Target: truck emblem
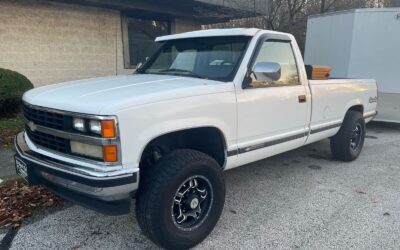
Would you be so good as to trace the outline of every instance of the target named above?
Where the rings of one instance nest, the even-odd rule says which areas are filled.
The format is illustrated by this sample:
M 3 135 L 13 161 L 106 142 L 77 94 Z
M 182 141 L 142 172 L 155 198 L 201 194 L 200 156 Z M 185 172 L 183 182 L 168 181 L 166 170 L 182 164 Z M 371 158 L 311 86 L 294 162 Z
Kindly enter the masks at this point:
M 373 97 L 370 97 L 369 99 L 369 103 L 373 103 L 377 102 L 377 96 Z
M 30 120 L 27 124 L 31 131 L 34 132 L 38 129 L 37 128 L 36 124 L 35 124 L 31 121 Z

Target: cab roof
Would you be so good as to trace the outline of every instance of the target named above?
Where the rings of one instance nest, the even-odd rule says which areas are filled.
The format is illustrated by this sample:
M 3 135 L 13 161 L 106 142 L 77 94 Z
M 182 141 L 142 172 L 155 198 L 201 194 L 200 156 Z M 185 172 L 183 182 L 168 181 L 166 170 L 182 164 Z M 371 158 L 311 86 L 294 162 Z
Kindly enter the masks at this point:
M 164 36 L 158 37 L 154 40 L 157 42 L 169 40 L 181 39 L 186 38 L 204 37 L 221 36 L 249 36 L 251 37 L 258 33 L 262 29 L 252 28 L 234 28 L 230 29 L 211 29 L 205 30 L 193 31 L 177 34 L 168 35 Z

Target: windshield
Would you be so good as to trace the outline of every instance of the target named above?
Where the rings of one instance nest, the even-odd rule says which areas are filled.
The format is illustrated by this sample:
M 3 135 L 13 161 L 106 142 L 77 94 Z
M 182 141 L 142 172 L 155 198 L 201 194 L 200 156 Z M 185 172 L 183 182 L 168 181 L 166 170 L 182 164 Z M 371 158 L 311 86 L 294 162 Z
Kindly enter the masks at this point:
M 141 67 L 136 72 L 140 74 L 157 74 L 176 75 L 201 78 L 222 81 L 232 81 L 236 73 L 236 71 L 240 63 L 250 37 L 242 36 L 224 36 L 222 37 L 212 37 L 192 38 L 172 40 L 166 41 L 158 51 Z

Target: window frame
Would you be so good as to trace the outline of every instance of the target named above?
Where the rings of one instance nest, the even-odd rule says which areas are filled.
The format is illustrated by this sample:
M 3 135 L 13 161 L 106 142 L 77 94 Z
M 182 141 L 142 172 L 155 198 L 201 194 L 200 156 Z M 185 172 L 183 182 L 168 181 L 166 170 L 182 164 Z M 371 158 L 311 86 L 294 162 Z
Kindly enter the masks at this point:
M 301 79 L 301 75 L 299 69 L 298 60 L 295 51 L 293 47 L 292 40 L 288 37 L 279 36 L 279 38 L 272 37 L 268 34 L 263 34 L 265 35 L 260 36 L 256 44 L 254 51 L 253 51 L 248 64 L 247 71 L 242 83 L 242 89 L 256 89 L 261 88 L 284 87 L 299 86 L 303 85 L 303 83 Z M 250 74 L 251 74 L 260 51 L 261 51 L 263 44 L 268 41 L 272 42 L 276 42 L 289 43 L 292 51 L 293 56 L 295 61 L 297 73 L 299 81 L 298 83 L 294 84 L 283 84 L 269 85 L 257 87 L 252 87 L 249 82 L 251 78 Z
M 162 19 L 164 18 L 156 19 L 149 18 L 137 16 L 122 14 L 121 15 L 121 23 L 122 39 L 123 59 L 124 65 L 124 69 L 137 69 L 137 64 L 131 64 L 130 59 L 130 53 L 128 27 L 128 20 L 129 18 L 146 20 L 153 21 L 167 22 L 168 28 L 168 34 L 171 34 L 172 30 L 172 21 L 168 19 Z

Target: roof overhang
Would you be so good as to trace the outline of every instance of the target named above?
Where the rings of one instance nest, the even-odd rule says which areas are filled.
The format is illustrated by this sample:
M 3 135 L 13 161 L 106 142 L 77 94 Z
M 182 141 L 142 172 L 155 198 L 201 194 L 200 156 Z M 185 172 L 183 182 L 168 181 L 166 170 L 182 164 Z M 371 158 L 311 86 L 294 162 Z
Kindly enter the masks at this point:
M 209 23 L 226 21 L 230 19 L 234 19 L 262 15 L 266 13 L 268 9 L 268 1 L 262 0 L 236 0 L 232 1 L 210 0 L 50 0 L 53 2 L 59 2 L 106 8 L 119 10 L 123 12 L 145 18 L 152 18 L 156 15 L 161 18 L 169 19 L 174 18 L 190 19 L 204 23 Z

